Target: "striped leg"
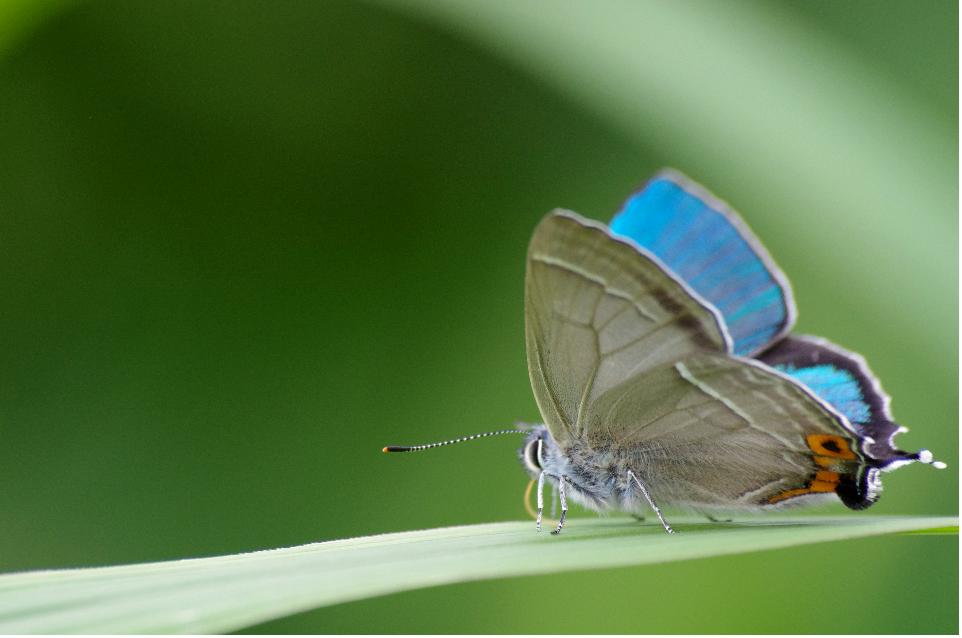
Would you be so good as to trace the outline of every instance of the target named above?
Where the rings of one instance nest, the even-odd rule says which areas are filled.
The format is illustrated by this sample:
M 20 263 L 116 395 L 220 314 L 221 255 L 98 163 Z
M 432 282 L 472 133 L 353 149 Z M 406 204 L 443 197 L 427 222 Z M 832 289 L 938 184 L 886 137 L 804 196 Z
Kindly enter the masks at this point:
M 551 486 L 552 490 L 551 503 L 552 506 L 550 515 L 552 519 L 557 519 L 558 499 L 558 492 L 557 485 L 552 483 Z
M 556 529 L 552 531 L 552 535 L 556 535 L 560 534 L 565 522 L 568 507 L 566 497 L 565 484 L 566 478 L 562 475 L 559 479 L 558 486 L 561 505 L 561 515 Z
M 541 471 L 538 478 L 537 491 L 537 511 L 536 528 L 539 533 L 542 528 L 542 522 L 544 502 L 543 493 L 545 472 Z
M 661 522 L 666 532 L 670 534 L 674 534 L 674 531 L 664 518 L 659 508 L 654 501 L 645 487 L 635 475 L 634 473 L 629 470 L 628 472 L 628 476 L 638 487 Z

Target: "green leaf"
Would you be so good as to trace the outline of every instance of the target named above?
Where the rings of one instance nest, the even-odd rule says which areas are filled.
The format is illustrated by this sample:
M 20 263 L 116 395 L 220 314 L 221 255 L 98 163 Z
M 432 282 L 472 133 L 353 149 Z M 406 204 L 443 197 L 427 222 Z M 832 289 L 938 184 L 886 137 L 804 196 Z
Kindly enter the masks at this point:
M 317 607 L 423 587 L 478 580 L 609 567 L 620 567 L 725 555 L 894 533 L 957 530 L 957 517 L 852 517 L 842 518 L 765 518 L 729 524 L 706 523 L 703 519 L 674 520 L 680 533 L 669 537 L 656 523 L 641 524 L 631 519 L 575 519 L 560 537 L 535 532 L 533 522 L 508 522 L 380 535 L 228 556 L 111 567 L 19 573 L 0 576 L 0 633 L 57 633 L 224 632 Z M 905 538 L 902 543 L 926 542 L 920 539 Z

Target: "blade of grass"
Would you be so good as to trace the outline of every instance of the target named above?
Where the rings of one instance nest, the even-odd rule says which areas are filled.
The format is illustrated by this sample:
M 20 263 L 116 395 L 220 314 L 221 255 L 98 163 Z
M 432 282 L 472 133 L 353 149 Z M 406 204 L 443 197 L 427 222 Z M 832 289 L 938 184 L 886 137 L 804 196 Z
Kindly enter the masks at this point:
M 676 536 L 665 535 L 658 524 L 641 525 L 632 519 L 578 519 L 559 537 L 535 533 L 532 522 L 509 522 L 379 535 L 236 555 L 111 567 L 17 573 L 0 576 L 0 633 L 58 633 L 225 632 L 312 608 L 423 587 L 486 579 L 695 559 L 886 534 L 958 528 L 958 519 L 946 517 L 853 517 L 845 518 L 768 518 L 730 524 L 683 521 Z
M 959 532 L 958 524 L 954 526 L 950 526 L 921 530 L 911 530 L 913 531 L 902 532 L 903 535 L 957 535 Z

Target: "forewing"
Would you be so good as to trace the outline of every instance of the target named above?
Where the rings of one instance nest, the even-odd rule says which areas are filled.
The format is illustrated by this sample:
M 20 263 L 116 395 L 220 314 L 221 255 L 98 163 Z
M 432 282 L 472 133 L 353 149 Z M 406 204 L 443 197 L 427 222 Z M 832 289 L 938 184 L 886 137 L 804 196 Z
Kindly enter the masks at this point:
M 627 241 L 614 238 L 604 226 L 560 210 L 545 217 L 535 230 L 528 252 L 525 292 L 526 345 L 530 378 L 539 409 L 553 437 L 562 447 L 585 434 L 590 426 L 585 420 L 586 409 L 607 391 L 627 380 L 696 352 L 727 352 L 731 345 L 715 310 L 672 274 L 658 260 Z
M 748 356 L 760 351 L 790 330 L 795 318 L 795 308 L 788 280 L 747 226 L 733 210 L 700 186 L 675 171 L 663 171 L 649 182 L 643 189 L 629 198 L 611 223 L 612 233 L 630 238 L 654 254 L 693 289 L 720 311 L 733 340 L 735 354 Z
M 847 428 L 844 418 L 795 381 L 755 361 L 710 353 L 693 353 L 632 378 L 601 395 L 588 409 L 589 446 L 613 446 L 635 460 L 637 473 L 643 474 L 656 501 L 661 498 L 666 504 L 716 506 L 739 509 L 774 505 L 808 495 L 836 493 L 849 505 L 865 503 L 869 488 L 858 436 Z

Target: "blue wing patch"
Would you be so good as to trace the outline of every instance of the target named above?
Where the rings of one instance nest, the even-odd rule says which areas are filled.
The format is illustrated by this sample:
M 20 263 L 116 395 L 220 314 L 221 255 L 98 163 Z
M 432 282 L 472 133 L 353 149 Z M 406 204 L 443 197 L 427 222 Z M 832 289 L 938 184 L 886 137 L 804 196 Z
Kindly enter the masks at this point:
M 862 441 L 864 451 L 869 454 L 876 466 L 884 468 L 894 463 L 909 461 L 933 462 L 931 453 L 924 450 L 914 453 L 905 452 L 895 446 L 894 437 L 905 429 L 893 421 L 889 406 L 890 400 L 862 357 L 826 340 L 808 336 L 788 336 L 759 356 L 758 360 L 793 378 L 844 416 Z
M 791 364 L 774 365 L 775 369 L 796 379 L 813 391 L 817 396 L 831 405 L 854 424 L 863 425 L 871 422 L 873 416 L 870 405 L 866 401 L 863 395 L 860 381 L 848 370 L 827 364 L 798 368 Z
M 844 477 L 835 492 L 845 505 L 853 509 L 864 509 L 877 500 L 881 485 L 878 471 L 896 468 L 906 463 L 920 462 L 944 469 L 945 464 L 935 460 L 931 452 L 923 449 L 913 453 L 896 448 L 894 438 L 906 429 L 893 421 L 889 406 L 890 400 L 862 357 L 826 340 L 815 337 L 789 335 L 756 358 L 793 379 L 808 391 L 839 412 L 839 424 L 857 435 L 861 452 L 866 455 L 865 464 L 856 477 Z
M 664 171 L 651 180 L 641 191 L 630 197 L 609 225 L 613 233 L 630 239 L 653 253 L 696 292 L 721 312 L 734 344 L 734 353 L 748 356 L 760 351 L 790 330 L 795 317 L 794 303 L 787 280 L 752 233 L 732 210 L 691 181 L 672 171 Z

